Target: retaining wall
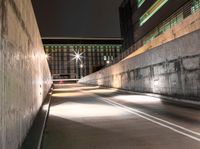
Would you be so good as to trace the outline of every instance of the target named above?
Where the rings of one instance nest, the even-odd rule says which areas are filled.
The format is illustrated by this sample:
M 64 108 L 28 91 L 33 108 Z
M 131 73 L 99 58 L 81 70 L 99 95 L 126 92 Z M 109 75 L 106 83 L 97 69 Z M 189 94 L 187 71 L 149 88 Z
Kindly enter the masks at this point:
M 134 57 L 125 60 L 104 69 L 83 78 L 78 82 L 85 84 L 99 85 L 103 86 L 112 87 L 128 90 L 139 92 L 146 92 L 153 93 L 175 97 L 185 98 L 187 100 L 191 100 L 200 101 L 200 30 L 198 30 L 193 32 L 161 45 Z
M 48 64 L 46 59 L 37 25 L 32 7 L 31 0 L 0 0 L 0 149 L 14 149 L 19 148 L 23 141 L 47 93 L 52 83 L 49 69 Z

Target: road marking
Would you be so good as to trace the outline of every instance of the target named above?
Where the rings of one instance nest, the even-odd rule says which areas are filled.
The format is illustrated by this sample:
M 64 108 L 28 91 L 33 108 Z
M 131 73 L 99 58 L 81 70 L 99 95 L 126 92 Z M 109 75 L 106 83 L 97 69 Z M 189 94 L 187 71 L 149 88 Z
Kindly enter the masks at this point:
M 110 104 L 116 107 L 138 116 L 142 118 L 169 129 L 175 132 L 183 135 L 186 136 L 194 140 L 196 140 L 196 141 L 200 142 L 200 138 L 197 137 L 196 136 L 191 135 L 191 134 L 194 134 L 194 135 L 200 136 L 200 133 L 191 130 L 178 125 L 137 110 L 134 109 L 124 105 L 108 99 L 108 98 L 105 98 L 100 96 L 93 93 L 88 93 L 88 92 L 81 90 L 83 92 L 87 93 L 89 95 L 93 97 L 97 97 L 99 100 L 106 102 L 106 103 Z M 189 132 L 189 133 L 186 133 L 175 128 L 172 127 L 170 127 L 173 126 L 183 130 L 187 132 Z M 171 126 L 168 126 L 168 125 L 171 125 Z M 161 122 L 163 122 L 162 124 Z M 166 124 L 168 124 L 167 126 Z M 189 133 L 191 133 L 190 135 Z M 161 122 L 158 121 L 161 121 Z

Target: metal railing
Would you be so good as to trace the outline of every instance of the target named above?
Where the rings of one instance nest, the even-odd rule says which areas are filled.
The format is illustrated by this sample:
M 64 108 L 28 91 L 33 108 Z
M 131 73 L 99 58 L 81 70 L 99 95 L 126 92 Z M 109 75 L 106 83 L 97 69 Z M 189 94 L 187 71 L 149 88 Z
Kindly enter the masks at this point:
M 178 15 L 182 13 L 183 15 L 183 19 L 179 21 L 178 22 L 177 24 L 181 23 L 184 19 L 191 15 L 200 10 L 200 0 L 190 0 L 179 9 L 175 12 L 169 17 L 164 21 L 160 23 L 157 27 L 153 29 L 152 31 L 156 29 L 157 28 L 159 29 L 160 26 L 160 29 L 163 23 L 163 26 L 166 22 L 170 22 L 170 28 L 167 29 L 162 32 L 161 32 L 154 37 L 151 41 L 155 39 L 157 37 L 161 35 L 165 32 L 173 27 L 175 25 L 172 25 L 171 20 L 178 16 Z M 117 57 L 112 61 L 111 62 L 110 64 L 105 67 L 107 67 L 113 64 L 117 63 L 135 51 L 149 42 L 144 42 L 145 39 L 148 38 L 149 33 L 148 33 L 141 39 L 134 44 L 126 50 L 123 52 Z

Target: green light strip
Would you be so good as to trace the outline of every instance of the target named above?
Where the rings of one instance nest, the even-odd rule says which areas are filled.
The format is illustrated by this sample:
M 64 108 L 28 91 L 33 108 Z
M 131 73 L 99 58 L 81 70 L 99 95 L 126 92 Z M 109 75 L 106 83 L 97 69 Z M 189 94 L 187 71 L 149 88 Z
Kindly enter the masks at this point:
M 144 0 L 137 0 L 138 9 L 145 1 L 146 0 Z
M 159 10 L 160 10 L 161 7 L 165 5 L 168 1 L 169 0 L 158 0 L 143 14 L 140 18 L 140 26 L 141 26 L 148 20 Z M 150 14 L 148 14 L 148 10 L 149 12 L 154 6 L 155 8 L 155 5 L 160 1 L 164 1 Z

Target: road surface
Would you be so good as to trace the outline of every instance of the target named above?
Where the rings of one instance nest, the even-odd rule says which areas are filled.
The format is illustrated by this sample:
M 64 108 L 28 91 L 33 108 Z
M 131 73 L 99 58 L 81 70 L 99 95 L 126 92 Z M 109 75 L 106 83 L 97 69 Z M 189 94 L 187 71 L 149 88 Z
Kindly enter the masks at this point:
M 200 111 L 196 108 L 190 108 L 163 102 L 161 99 L 137 94 L 123 92 L 116 89 L 108 88 L 100 88 L 97 86 L 87 86 L 75 84 L 67 84 L 63 85 L 56 85 L 53 93 L 52 98 L 49 116 L 43 139 L 43 143 L 42 148 L 45 149 L 180 149 L 200 149 Z

